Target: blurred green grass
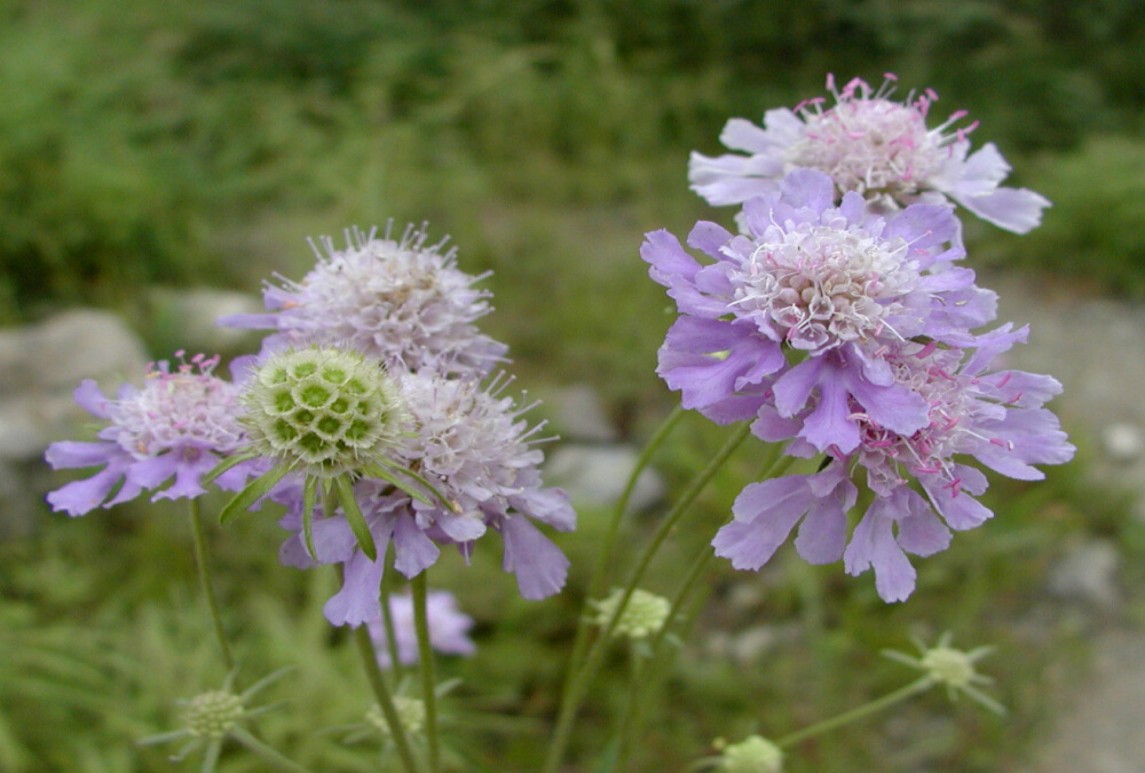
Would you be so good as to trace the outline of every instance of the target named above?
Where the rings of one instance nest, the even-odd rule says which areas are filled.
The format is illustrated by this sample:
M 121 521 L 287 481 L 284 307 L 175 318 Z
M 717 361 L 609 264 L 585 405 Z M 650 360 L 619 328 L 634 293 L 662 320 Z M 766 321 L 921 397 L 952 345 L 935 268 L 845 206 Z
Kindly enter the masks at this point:
M 254 291 L 272 271 L 299 278 L 313 260 L 304 238 L 359 225 L 429 221 L 431 235 L 451 234 L 468 273 L 490 270 L 497 311 L 485 321 L 489 333 L 510 343 L 520 384 L 581 381 L 595 385 L 627 437 L 639 442 L 674 401 L 652 370 L 671 315 L 637 255 L 644 232 L 664 227 L 683 235 L 697 219 L 721 219 L 686 189 L 687 151 L 716 152 L 723 121 L 819 94 L 826 72 L 872 78 L 894 68 L 904 85 L 937 87 L 945 110 L 967 107 L 983 124 L 973 138 L 997 143 L 1018 170 L 1014 180 L 1055 200 L 1042 228 L 1023 239 L 970 226 L 972 261 L 1085 279 L 1092 292 L 1145 293 L 1141 117 L 1144 31 L 1131 2 L 1071 3 L 801 3 L 551 0 L 182 3 L 9 1 L 0 17 L 0 321 L 15 325 L 79 303 L 134 310 L 148 286 L 206 284 Z M 674 709 L 649 718 L 640 770 L 676 770 L 708 751 L 713 737 L 786 732 L 865 700 L 911 677 L 876 655 L 882 647 L 906 648 L 910 631 L 932 639 L 949 627 L 958 645 L 999 644 L 984 670 L 1001 678 L 997 694 L 1014 712 L 1004 723 L 936 698 L 799 748 L 792 771 L 952 769 L 983 772 L 1011 768 L 1048 712 L 1048 697 L 1083 659 L 1086 610 L 1049 608 L 1040 591 L 1052 560 L 1079 534 L 1110 536 L 1133 559 L 1145 549 L 1145 533 L 1125 516 L 1125 498 L 1085 482 L 1085 458 L 1036 485 L 995 483 L 996 519 L 920 565 L 919 589 L 907 605 L 878 602 L 869 577 L 847 579 L 838 566 L 808 569 L 785 552 L 758 577 L 714 565 L 707 580 L 713 602 L 664 691 Z M 73 521 L 47 514 L 36 538 L 0 544 L 0 770 L 148 771 L 164 769 L 167 749 L 135 749 L 133 740 L 179 722 L 174 700 L 213 687 L 222 679 L 195 590 L 189 540 L 178 508 L 131 506 Z M 342 633 L 328 629 L 319 612 L 334 578 L 277 566 L 277 529 L 265 514 L 214 534 L 229 615 L 248 682 L 284 664 L 298 667 L 267 694 L 290 702 L 259 725 L 265 736 L 320 770 L 372 770 L 377 758 L 316 729 L 359 721 L 368 701 Z M 473 567 L 445 560 L 433 581 L 463 591 L 461 605 L 478 619 L 479 658 L 446 664 L 465 684 L 447 703 L 465 769 L 533 770 L 555 706 L 562 666 L 605 514 L 585 510 L 577 532 L 559 540 L 575 564 L 569 591 L 542 605 L 519 601 L 493 544 L 479 546 Z M 662 593 L 723 520 L 734 494 L 758 469 L 759 446 L 748 446 L 716 481 L 648 582 Z M 674 491 L 720 446 L 720 430 L 692 417 L 656 462 Z M 586 713 L 575 746 L 581 760 L 603 747 L 610 711 L 621 705 L 625 671 L 618 655 Z M 737 635 L 764 624 L 776 640 L 764 654 L 744 664 L 719 652 L 720 631 Z M 142 315 L 137 322 L 160 357 L 176 334 Z M 246 756 L 232 754 L 226 771 L 258 770 Z M 628 524 L 630 543 L 654 524 L 651 516 Z

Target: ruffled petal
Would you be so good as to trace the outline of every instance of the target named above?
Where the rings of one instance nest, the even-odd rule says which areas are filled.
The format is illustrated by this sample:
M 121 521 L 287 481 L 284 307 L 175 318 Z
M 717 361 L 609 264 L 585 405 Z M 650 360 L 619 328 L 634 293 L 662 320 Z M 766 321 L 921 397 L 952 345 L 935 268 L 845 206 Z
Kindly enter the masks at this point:
M 501 527 L 504 543 L 504 555 L 503 566 L 506 571 L 515 573 L 519 590 L 524 599 L 539 600 L 559 592 L 566 582 L 569 562 L 563 552 L 524 517 L 512 516 L 503 520 Z
M 71 482 L 48 494 L 46 498 L 56 512 L 63 511 L 73 517 L 83 515 L 100 506 L 122 478 L 129 460 L 126 456 L 111 460 L 106 468 L 87 479 Z
M 53 469 L 74 469 L 106 465 L 114 458 L 121 457 L 126 458 L 126 454 L 117 443 L 107 442 L 59 441 L 50 444 L 45 454 L 45 459 Z
M 413 517 L 398 517 L 394 526 L 393 539 L 395 552 L 394 567 L 406 577 L 414 577 L 437 561 L 441 551 L 426 534 L 417 525 Z
M 385 560 L 385 545 L 379 545 L 377 561 L 372 561 L 360 551 L 356 551 L 344 565 L 342 588 L 324 604 L 324 615 L 331 624 L 336 626 L 347 625 L 356 627 L 380 615 L 380 586 Z

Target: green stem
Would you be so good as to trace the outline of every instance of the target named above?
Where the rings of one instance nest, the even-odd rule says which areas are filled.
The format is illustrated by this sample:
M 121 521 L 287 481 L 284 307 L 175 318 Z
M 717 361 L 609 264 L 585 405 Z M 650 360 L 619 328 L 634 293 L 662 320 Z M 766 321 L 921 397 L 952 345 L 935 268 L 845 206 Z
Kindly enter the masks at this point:
M 188 504 L 193 535 L 194 549 L 201 589 L 208 605 L 216 638 L 220 648 L 224 664 L 228 673 L 235 671 L 235 662 L 225 633 L 218 601 L 214 588 L 211 566 L 207 554 L 207 543 L 200 506 L 197 498 L 189 498 Z
M 602 595 L 612 563 L 612 556 L 621 523 L 640 475 L 650 463 L 652 457 L 685 414 L 683 407 L 678 404 L 658 427 L 643 449 L 630 474 L 625 487 L 613 510 L 606 534 L 597 556 L 587 591 L 585 608 L 579 619 L 574 641 L 567 664 L 567 672 L 562 691 L 563 696 L 570 695 L 573 683 L 582 664 L 589 645 L 592 616 L 589 612 L 588 603 Z
M 671 602 L 670 608 L 664 624 L 653 637 L 649 645 L 651 654 L 642 671 L 631 685 L 627 706 L 622 722 L 620 737 L 619 769 L 626 769 L 628 758 L 636 738 L 642 729 L 644 714 L 645 694 L 657 688 L 671 658 L 665 652 L 664 639 L 681 616 L 681 611 L 690 593 L 714 556 L 710 544 L 705 544 L 690 567 Z M 679 628 L 683 633 L 690 629 L 701 605 L 696 603 L 688 620 L 681 620 Z
M 634 689 L 629 696 L 628 708 L 623 719 L 619 757 L 620 769 L 624 769 L 633 741 L 641 729 L 643 717 L 643 693 L 652 690 L 666 672 L 669 658 L 665 653 L 664 639 L 673 627 L 684 633 L 690 630 L 702 606 L 699 602 L 694 605 L 687 620 L 682 619 L 681 613 L 688 598 L 700 578 L 715 555 L 709 544 L 705 542 L 678 587 L 676 593 L 672 599 L 665 623 L 656 633 L 650 643 L 651 655 L 638 682 L 644 688 L 638 691 Z M 796 458 L 778 456 L 780 446 L 776 446 L 760 474 L 759 480 L 766 480 L 780 475 L 790 467 Z
M 379 707 L 390 729 L 398 754 L 402 761 L 407 773 L 418 773 L 418 768 L 404 728 L 382 674 L 367 625 L 360 625 L 354 629 L 353 636 L 366 673 Z
M 855 721 L 858 721 L 928 690 L 935 684 L 928 675 L 893 692 L 836 716 L 787 735 L 775 742 L 778 747 L 785 748 Z
M 573 725 L 581 701 L 604 659 L 612 633 L 656 553 L 694 501 L 731 455 L 750 434 L 750 424 L 743 424 L 695 478 L 679 500 L 661 523 L 638 563 L 615 610 L 590 648 L 587 657 L 571 679 L 563 697 L 554 734 L 543 769 L 543 773 L 556 773 L 570 738 Z
M 439 773 L 439 742 L 437 724 L 436 699 L 436 682 L 433 653 L 430 644 L 427 609 L 427 570 L 423 570 L 410 581 L 413 594 L 415 626 L 418 644 L 422 687 L 421 692 L 426 714 L 426 738 L 429 751 L 429 765 L 431 773 Z
M 400 661 L 400 655 L 398 647 L 390 600 L 391 595 L 389 585 L 383 577 L 380 587 L 380 599 L 383 627 L 387 641 L 387 649 L 390 659 L 390 668 L 393 684 L 400 684 L 402 675 L 403 667 Z
M 311 773 L 308 769 L 289 759 L 242 728 L 233 728 L 228 734 L 258 756 L 278 769 L 292 773 Z
M 603 594 L 609 572 L 613 563 L 612 557 L 621 522 L 628 507 L 640 475 L 649 464 L 653 455 L 663 443 L 674 428 L 685 415 L 684 409 L 678 404 L 657 429 L 639 456 L 629 477 L 624 490 L 615 507 L 603 545 L 598 553 L 589 589 L 589 598 L 595 598 Z

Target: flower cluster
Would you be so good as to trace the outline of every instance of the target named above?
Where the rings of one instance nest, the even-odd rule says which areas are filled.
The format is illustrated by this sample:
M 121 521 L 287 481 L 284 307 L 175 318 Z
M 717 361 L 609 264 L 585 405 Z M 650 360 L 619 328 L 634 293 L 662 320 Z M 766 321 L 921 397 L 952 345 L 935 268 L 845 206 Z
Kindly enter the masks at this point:
M 775 192 L 784 176 L 796 168 L 816 169 L 830 175 L 839 195 L 854 190 L 878 210 L 896 210 L 912 203 L 953 201 L 985 220 L 1014 233 L 1027 233 L 1040 223 L 1041 213 L 1051 202 L 1029 190 L 998 187 L 1011 169 L 992 142 L 971 154 L 968 136 L 978 124 L 953 128 L 967 113 L 959 110 L 933 129 L 927 126 L 928 113 L 939 96 L 930 88 L 901 102 L 891 99 L 897 77 L 888 73 L 882 86 L 876 90 L 857 77 L 838 89 L 832 76 L 826 82 L 836 104 L 827 107 L 824 97 L 809 99 L 793 109 L 782 108 L 766 111 L 762 128 L 743 118 L 730 119 L 720 137 L 726 147 L 749 155 L 727 154 L 714 158 L 693 152 L 688 170 L 693 189 L 713 205 L 740 204 L 756 196 Z
M 48 497 L 53 505 L 74 515 L 126 501 L 175 477 L 156 497 L 198 497 L 210 481 L 238 492 L 222 512 L 223 522 L 270 499 L 288 507 L 282 525 L 292 533 L 281 550 L 282 560 L 295 566 L 343 563 L 344 586 L 326 606 L 333 623 L 357 625 L 379 618 L 379 581 L 392 543 L 394 567 L 410 578 L 437 561 L 440 545 L 454 545 L 468 558 L 475 540 L 491 529 L 503 535 L 505 569 L 516 574 L 522 596 L 535 600 L 558 592 L 566 580 L 568 560 L 535 524 L 567 532 L 575 527 L 575 514 L 564 491 L 542 485 L 538 430 L 521 417 L 528 410 L 503 393 L 512 379 L 491 370 L 505 360 L 506 346 L 482 333 L 474 323 L 490 311 L 489 293 L 474 286 L 481 278 L 458 270 L 455 249 L 429 243 L 425 229 L 409 226 L 398 239 L 375 230 L 348 232 L 345 251 L 325 238 L 316 267 L 301 281 L 266 288 L 268 314 L 226 316 L 219 324 L 271 330 L 258 354 L 234 362 L 235 384 L 213 376 L 218 360 L 196 356 L 173 371 L 165 362 L 151 368 L 144 388 L 123 387 L 117 400 L 109 400 L 88 380 L 75 393 L 80 405 L 107 422 L 98 443 L 60 442 L 48 449 L 48 461 L 58 468 L 104 466 L 93 478 L 68 484 Z
M 74 393 L 78 405 L 105 423 L 98 433 L 99 441 L 61 441 L 50 444 L 45 459 L 54 469 L 103 468 L 89 479 L 70 482 L 46 497 L 54 509 L 78 517 L 100 506 L 108 507 L 137 498 L 144 490 L 156 491 L 152 499 L 194 498 L 206 492 L 201 478 L 223 459 L 233 455 L 245 442 L 245 433 L 238 420 L 240 397 L 236 386 L 214 375 L 219 359 L 198 354 L 186 362 L 182 351 L 175 353 L 180 362 L 173 370 L 169 361 L 149 364 L 142 388 L 124 383 L 114 399 L 106 397 L 92 379 L 84 380 Z M 253 466 L 246 463 L 218 477 L 219 485 L 232 489 L 240 487 Z
M 965 256 L 961 226 L 945 196 L 1011 230 L 1029 230 L 1047 201 L 1029 192 L 995 188 L 1005 171 L 992 145 L 967 159 L 965 133 L 945 134 L 950 122 L 930 131 L 924 125 L 933 92 L 905 104 L 890 101 L 888 87 L 873 93 L 862 81 L 851 81 L 828 110 L 814 102 L 793 111 L 770 111 L 765 131 L 734 120 L 725 131 L 724 143 L 757 152 L 750 159 L 693 157 L 692 178 L 697 190 L 714 203 L 742 203 L 737 234 L 709 221 L 696 224 L 686 244 L 706 257 L 700 261 L 666 230 L 648 234 L 641 252 L 653 279 L 666 287 L 680 312 L 660 350 L 658 372 L 688 407 L 722 424 L 750 418 L 755 436 L 782 444 L 790 457 L 821 460 L 815 473 L 793 474 L 748 485 L 733 504 L 733 519 L 712 541 L 717 554 L 741 569 L 760 569 L 797 526 L 796 551 L 813 564 L 842 561 L 852 575 L 873 568 L 880 597 L 890 602 L 905 599 L 914 590 L 916 573 L 905 554 L 926 556 L 947 548 L 951 531 L 977 527 L 992 515 L 976 498 L 987 488 L 987 477 L 969 461 L 1010 477 L 1031 481 L 1043 476 L 1033 465 L 1066 463 L 1075 451 L 1044 404 L 1061 389 L 1052 377 L 991 367 L 996 357 L 1026 339 L 1029 330 L 1008 325 L 979 333 L 996 315 L 996 294 L 977 286 L 974 272 L 957 264 Z M 851 530 L 847 516 L 859 500 L 860 485 L 872 496 Z
M 439 544 L 453 544 L 467 557 L 474 541 L 491 529 L 501 533 L 504 544 L 504 568 L 516 574 L 520 593 L 527 599 L 541 599 L 558 591 L 564 584 L 569 563 L 560 550 L 534 525 L 533 520 L 563 532 L 575 528 L 575 515 L 563 490 L 544 487 L 537 468 L 544 456 L 534 445 L 536 430 L 519 417 L 524 410 L 502 394 L 507 383 L 503 378 L 485 382 L 422 372 L 405 374 L 399 378 L 400 393 L 412 430 L 392 449 L 392 458 L 416 469 L 434 496 L 420 499 L 380 479 L 362 478 L 354 488 L 373 542 L 384 547 L 371 557 L 352 536 L 352 524 L 341 514 L 314 523 L 315 553 L 308 550 L 298 496 L 284 500 L 292 508 L 282 525 L 297 532 L 282 548 L 283 561 L 303 568 L 316 562 L 344 564 L 344 588 L 326 605 L 327 618 L 336 624 L 358 625 L 376 614 L 377 590 L 384 566 L 385 546 L 394 545 L 394 567 L 406 577 L 415 576 L 439 559 Z
M 472 287 L 480 279 L 458 271 L 454 250 L 442 252 L 442 243 L 427 247 L 425 230 L 409 227 L 400 239 L 352 231 L 345 251 L 336 250 L 327 239 L 317 266 L 301 281 L 265 292 L 273 314 L 225 318 L 223 324 L 273 328 L 249 371 L 247 398 L 248 453 L 275 459 L 278 466 L 237 502 L 243 509 L 269 497 L 288 507 L 282 526 L 291 532 L 280 553 L 288 565 L 342 564 L 344 585 L 325 607 L 331 623 L 359 625 L 379 619 L 378 587 L 392 544 L 394 568 L 413 578 L 438 560 L 441 545 L 454 545 L 468 558 L 475 540 L 491 529 L 503 535 L 505 569 L 516 574 L 522 596 L 535 600 L 556 593 L 564 584 L 569 561 L 533 522 L 565 532 L 575 527 L 575 515 L 563 490 L 544 487 L 538 468 L 543 459 L 536 433 L 521 416 L 527 409 L 503 394 L 511 379 L 489 370 L 504 358 L 506 347 L 481 333 L 473 323 L 489 311 L 488 293 Z
M 232 315 L 218 320 L 221 325 L 277 331 L 265 340 L 267 346 L 303 346 L 312 344 L 352 348 L 396 370 L 417 371 L 425 368 L 448 373 L 486 372 L 503 359 L 508 347 L 481 333 L 474 323 L 491 311 L 487 292 L 473 286 L 484 277 L 467 275 L 456 267 L 456 249 L 444 249 L 447 239 L 429 246 L 426 229 L 407 226 L 400 238 L 392 238 L 392 223 L 380 237 L 376 229 L 364 232 L 354 228 L 346 233 L 346 249 L 339 251 L 328 237 L 313 245 L 319 263 L 299 282 L 284 280 L 282 286 L 268 285 L 263 294 L 269 313 Z

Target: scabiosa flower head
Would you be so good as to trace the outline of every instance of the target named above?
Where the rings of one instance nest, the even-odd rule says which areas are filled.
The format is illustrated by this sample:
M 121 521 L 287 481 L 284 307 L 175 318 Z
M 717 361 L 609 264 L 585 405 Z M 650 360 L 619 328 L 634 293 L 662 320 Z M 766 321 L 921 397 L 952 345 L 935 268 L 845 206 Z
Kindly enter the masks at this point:
M 184 716 L 188 731 L 193 738 L 221 739 L 234 729 L 244 717 L 243 698 L 227 690 L 216 690 L 202 693 L 189 701 Z
M 996 296 L 975 286 L 973 272 L 951 264 L 964 255 L 953 212 L 942 206 L 914 205 L 890 217 L 870 213 L 857 193 L 847 193 L 836 207 L 831 180 L 821 172 L 797 169 L 781 181 L 778 193 L 750 200 L 744 207 L 746 234 L 734 236 L 714 223 L 698 223 L 688 241 L 715 261 L 701 265 L 666 231 L 649 234 L 641 252 L 653 279 L 666 286 L 681 312 L 659 353 L 659 372 L 669 386 L 682 392 L 684 407 L 697 409 L 719 422 L 748 417 L 773 395 L 782 415 L 791 417 L 817 393 L 817 409 L 808 420 L 808 439 L 824 450 L 830 443 L 857 444 L 857 427 L 851 427 L 849 439 L 834 437 L 819 428 L 852 398 L 900 432 L 914 432 L 925 420 L 925 403 L 917 396 L 891 382 L 889 371 L 879 359 L 881 349 L 919 335 L 952 344 L 969 340 L 968 328 L 987 322 L 994 314 Z
M 773 192 L 782 177 L 795 168 L 814 168 L 831 176 L 838 196 L 854 190 L 879 210 L 897 209 L 914 202 L 953 200 L 988 222 L 1017 233 L 1026 233 L 1040 223 L 1041 211 L 1051 203 L 1033 191 L 998 187 L 1011 168 L 990 142 L 970 156 L 968 135 L 978 124 L 954 128 L 967 113 L 959 110 L 935 128 L 927 128 L 928 114 L 938 95 L 930 88 L 901 102 L 890 100 L 896 78 L 888 73 L 882 86 L 876 90 L 857 77 L 839 89 L 830 75 L 826 84 L 836 103 L 828 107 L 823 97 L 805 101 L 794 109 L 767 110 L 762 128 L 738 117 L 729 121 L 720 137 L 725 146 L 750 155 L 728 154 L 714 158 L 692 153 L 689 174 L 693 189 L 714 205 L 739 204 L 755 196 Z
M 947 631 L 933 648 L 918 640 L 914 641 L 921 657 L 914 657 L 894 650 L 884 650 L 884 656 L 923 672 L 924 678 L 934 685 L 944 687 L 950 699 L 955 701 L 960 694 L 965 694 L 980 705 L 999 715 L 1007 713 L 1003 706 L 979 688 L 993 683 L 993 679 L 977 672 L 976 663 L 991 653 L 994 648 L 990 646 L 982 646 L 969 651 L 958 650 L 950 646 L 952 635 Z
M 254 696 L 276 680 L 289 669 L 281 669 L 268 675 L 238 695 L 232 691 L 233 672 L 227 676 L 221 689 L 206 691 L 189 700 L 178 701 L 184 706 L 183 719 L 185 727 L 138 740 L 139 745 L 150 745 L 182 740 L 187 743 L 170 759 L 180 761 L 194 751 L 203 750 L 204 761 L 217 760 L 225 740 L 231 738 L 247 745 L 257 743 L 245 726 L 251 720 L 274 708 L 275 704 L 253 708 L 249 704 Z M 210 765 L 206 761 L 204 770 Z
M 575 528 L 575 514 L 563 490 L 543 487 L 538 467 L 544 455 L 535 445 L 539 425 L 531 428 L 520 416 L 531 406 L 518 407 L 513 399 L 502 394 L 508 381 L 497 376 L 486 386 L 472 379 L 448 379 L 440 375 L 423 372 L 403 375 L 400 380 L 402 398 L 411 418 L 411 431 L 394 451 L 394 458 L 417 472 L 437 495 L 419 500 L 378 480 L 362 480 L 354 487 L 375 543 L 395 545 L 394 565 L 404 576 L 413 577 L 438 560 L 440 544 L 455 544 L 468 556 L 472 543 L 490 528 L 500 532 L 505 544 L 504 568 L 516 574 L 520 593 L 529 600 L 552 595 L 564 585 L 569 560 L 533 523 L 534 519 L 563 532 Z M 316 559 L 321 562 L 345 562 L 344 587 L 327 605 L 326 614 L 332 623 L 357 625 L 375 615 L 384 554 L 375 559 L 356 552 L 339 517 L 315 523 Z M 287 540 L 282 556 L 285 562 L 305 567 L 312 562 L 297 535 Z M 298 518 L 288 516 L 283 525 L 297 529 Z
M 416 371 L 428 366 L 445 371 L 486 373 L 496 363 L 503 360 L 507 347 L 479 332 L 474 323 L 490 311 L 489 293 L 473 286 L 484 277 L 467 275 L 456 268 L 456 249 L 444 250 L 445 240 L 428 246 L 425 229 L 408 226 L 400 238 L 392 238 L 389 226 L 380 238 L 375 230 L 346 232 L 347 248 L 339 251 L 328 237 L 315 247 L 318 265 L 299 282 L 284 281 L 283 286 L 268 286 L 264 300 L 273 313 L 224 317 L 218 321 L 224 325 L 278 330 L 268 341 L 270 345 L 334 345 L 352 347 L 392 368 Z
M 758 735 L 752 735 L 735 744 L 728 744 L 722 739 L 717 740 L 717 747 L 721 752 L 720 756 L 714 760 L 714 769 L 726 773 L 781 773 L 783 768 L 783 753 L 776 744 Z
M 327 478 L 386 462 L 405 428 L 406 415 L 396 382 L 390 378 L 380 363 L 351 350 L 316 346 L 300 349 L 289 349 L 273 353 L 251 374 L 242 397 L 246 409 L 241 420 L 248 430 L 250 452 L 310 475 Z
M 1061 389 L 1051 377 L 1011 370 L 986 372 L 991 359 L 1027 336 L 1028 330 L 1005 327 L 979 337 L 976 349 L 962 350 L 908 342 L 882 355 L 895 384 L 922 398 L 927 407 L 926 422 L 910 433 L 895 431 L 871 415 L 853 398 L 846 403 L 846 413 L 835 418 L 837 437 L 855 430 L 855 442 L 829 446 L 826 465 L 816 474 L 787 476 L 748 485 L 733 504 L 734 521 L 721 529 L 713 542 L 717 555 L 729 558 L 737 569 L 759 569 L 801 522 L 795 549 L 811 563 L 830 563 L 842 557 L 847 571 L 855 576 L 873 567 L 878 592 L 885 601 L 903 601 L 914 590 L 916 573 L 904 553 L 927 556 L 947 548 L 951 530 L 966 530 L 980 525 L 993 514 L 975 498 L 986 490 L 988 480 L 980 470 L 965 463 L 968 457 L 999 473 L 1025 481 L 1045 477 L 1033 464 L 1063 464 L 1075 453 L 1054 415 L 1041 406 Z M 756 422 L 757 434 L 774 441 L 793 438 L 787 452 L 797 456 L 813 456 L 816 448 L 801 436 L 800 417 L 783 418 L 774 407 L 764 407 Z M 875 497 L 847 541 L 847 514 L 856 502 L 857 489 L 850 477 L 859 469 L 865 470 L 865 483 Z
M 105 423 L 96 442 L 61 441 L 51 444 L 46 453 L 47 462 L 57 470 L 104 465 L 104 469 L 86 480 L 71 482 L 46 497 L 55 510 L 74 516 L 85 514 L 101 504 L 107 507 L 133 499 L 145 490 L 156 490 L 153 499 L 194 498 L 206 492 L 200 478 L 221 460 L 235 452 L 244 442 L 237 387 L 213 374 L 220 358 L 198 355 L 172 369 L 167 361 L 149 365 L 143 387 L 124 384 L 115 399 L 107 398 L 92 380 L 85 380 L 75 392 L 76 403 Z M 236 488 L 245 477 L 246 469 L 234 469 L 217 481 L 225 488 Z M 118 493 L 109 499 L 113 490 L 122 480 Z M 173 477 L 174 481 L 168 488 L 159 488 Z
M 418 736 L 424 731 L 426 720 L 426 710 L 424 702 L 420 699 L 402 695 L 394 695 L 393 701 L 401 726 L 405 733 L 412 736 Z M 392 734 L 391 728 L 379 706 L 375 704 L 366 712 L 366 722 L 385 738 L 389 738 Z
M 657 634 L 667 622 L 671 604 L 668 599 L 644 590 L 637 588 L 632 593 L 612 632 L 613 636 L 638 640 Z M 606 598 L 593 602 L 597 612 L 594 622 L 600 626 L 606 626 L 615 614 L 624 596 L 624 590 L 619 588 L 613 590 Z
M 428 591 L 426 598 L 426 609 L 430 646 L 437 652 L 453 655 L 472 655 L 476 650 L 476 645 L 467 634 L 474 624 L 473 619 L 459 610 L 455 596 L 447 590 Z M 410 665 L 418 662 L 419 656 L 415 625 L 413 598 L 409 593 L 389 596 L 390 611 L 399 663 Z M 367 621 L 381 667 L 386 668 L 392 667 L 389 643 L 379 607 L 378 614 Z

